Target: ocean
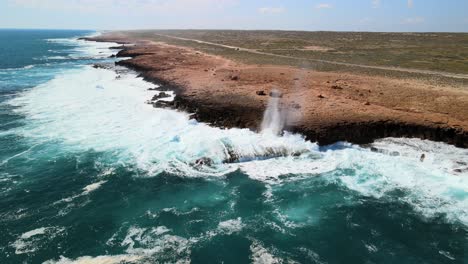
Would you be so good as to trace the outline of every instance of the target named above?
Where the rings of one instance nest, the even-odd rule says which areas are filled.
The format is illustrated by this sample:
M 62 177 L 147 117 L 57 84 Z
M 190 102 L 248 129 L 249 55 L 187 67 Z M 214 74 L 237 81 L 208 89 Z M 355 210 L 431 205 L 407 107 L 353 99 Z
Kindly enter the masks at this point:
M 87 42 L 77 38 L 97 33 L 90 31 L 0 30 L 0 263 L 284 263 L 468 263 L 468 150 L 426 140 L 387 138 L 376 141 L 371 148 L 343 142 L 321 147 L 298 134 L 255 133 L 245 129 L 220 129 L 190 119 L 190 113 L 154 108 L 145 102 L 159 92 L 148 89 L 156 86 L 138 77 L 137 73 L 122 68 L 110 69 L 91 67 L 95 63 L 113 63 L 116 44 Z M 236 159 L 226 163 L 234 155 Z

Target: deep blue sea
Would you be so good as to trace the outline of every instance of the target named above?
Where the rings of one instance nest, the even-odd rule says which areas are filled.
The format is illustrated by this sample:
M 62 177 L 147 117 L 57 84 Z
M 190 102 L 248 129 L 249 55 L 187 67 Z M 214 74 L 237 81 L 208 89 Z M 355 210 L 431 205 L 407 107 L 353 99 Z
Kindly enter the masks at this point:
M 386 138 L 372 144 L 378 151 L 344 142 L 325 147 L 306 141 L 302 136 L 286 133 L 282 136 L 239 129 L 221 129 L 191 120 L 188 113 L 154 108 L 145 102 L 157 93 L 148 89 L 156 86 L 139 79 L 136 73 L 123 69 L 92 68 L 92 63 L 114 63 L 110 56 L 118 50 L 108 49 L 117 44 L 88 42 L 76 39 L 96 32 L 85 31 L 0 30 L 0 263 L 334 263 L 468 263 L 468 150 L 424 140 Z M 233 163 L 223 162 L 234 154 L 239 159 Z M 427 157 L 420 162 L 422 152 Z

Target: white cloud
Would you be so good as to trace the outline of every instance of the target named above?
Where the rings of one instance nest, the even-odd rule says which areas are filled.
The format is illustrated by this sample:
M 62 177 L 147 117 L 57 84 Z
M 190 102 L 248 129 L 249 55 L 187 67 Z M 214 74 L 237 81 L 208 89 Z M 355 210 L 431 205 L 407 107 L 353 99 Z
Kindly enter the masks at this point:
M 381 3 L 381 0 L 372 0 L 371 3 L 372 4 L 372 8 L 379 8 Z
M 316 5 L 316 9 L 329 9 L 333 8 L 333 5 L 326 3 L 321 3 Z
M 407 3 L 408 8 L 413 8 L 414 4 L 414 1 L 412 0 L 408 0 Z
M 412 18 L 407 18 L 402 21 L 402 24 L 406 24 L 409 25 L 414 24 L 412 25 L 417 24 L 421 24 L 425 22 L 425 19 L 422 17 L 414 17 Z
M 258 9 L 258 12 L 262 14 L 275 14 L 284 13 L 286 10 L 284 8 L 280 7 L 263 7 Z

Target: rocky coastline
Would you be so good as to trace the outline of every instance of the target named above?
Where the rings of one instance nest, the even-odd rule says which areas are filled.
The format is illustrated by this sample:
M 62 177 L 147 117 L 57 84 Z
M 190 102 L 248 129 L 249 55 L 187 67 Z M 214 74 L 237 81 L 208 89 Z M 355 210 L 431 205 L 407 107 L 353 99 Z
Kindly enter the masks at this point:
M 216 57 L 180 47 L 140 40 L 131 40 L 110 35 L 104 35 L 99 37 L 85 39 L 91 41 L 116 42 L 120 44 L 136 44 L 132 46 L 120 46 L 115 48 L 121 49 L 116 56 L 130 59 L 120 60 L 115 64 L 135 70 L 146 80 L 161 87 L 157 89 L 174 91 L 176 95 L 173 101 L 157 101 L 153 106 L 171 108 L 192 113 L 192 117 L 199 121 L 223 128 L 247 128 L 258 131 L 269 96 L 267 87 L 282 86 L 281 80 L 264 79 L 273 77 L 256 73 L 255 78 L 261 78 L 266 84 L 259 85 L 251 80 L 249 69 L 236 70 L 237 64 Z M 371 102 L 372 96 L 362 99 L 362 91 L 357 89 L 357 98 L 347 95 L 339 95 L 341 91 L 348 89 L 347 85 L 333 80 L 323 82 L 330 88 L 326 90 L 321 88 L 309 95 L 303 95 L 307 98 L 312 97 L 314 102 L 300 101 L 297 96 L 289 96 L 289 91 L 283 91 L 286 95 L 282 104 L 282 108 L 291 108 L 291 105 L 297 105 L 296 109 L 301 117 L 286 123 L 285 130 L 304 135 L 307 139 L 325 145 L 343 141 L 359 144 L 371 143 L 376 139 L 387 137 L 402 137 L 426 139 L 443 142 L 468 149 L 468 120 L 442 113 L 432 112 L 425 109 L 405 109 L 391 108 L 378 102 Z M 204 77 L 195 82 L 189 79 L 195 72 L 219 80 L 204 87 L 200 84 L 208 79 Z M 309 114 L 311 111 L 305 105 L 325 101 L 336 100 L 315 113 Z M 282 78 L 287 74 L 283 68 L 278 75 Z M 368 94 L 384 93 L 369 89 Z M 466 96 L 463 100 L 468 100 L 468 94 L 461 93 Z M 432 96 L 432 91 L 428 91 L 428 96 Z M 292 83 L 299 80 L 293 77 Z M 244 88 L 238 91 L 236 86 Z M 367 92 L 367 84 L 363 90 Z M 357 108 L 354 112 L 348 110 Z M 458 92 L 454 96 L 461 96 Z M 245 90 L 250 91 L 246 95 Z M 326 114 L 331 111 L 335 113 Z

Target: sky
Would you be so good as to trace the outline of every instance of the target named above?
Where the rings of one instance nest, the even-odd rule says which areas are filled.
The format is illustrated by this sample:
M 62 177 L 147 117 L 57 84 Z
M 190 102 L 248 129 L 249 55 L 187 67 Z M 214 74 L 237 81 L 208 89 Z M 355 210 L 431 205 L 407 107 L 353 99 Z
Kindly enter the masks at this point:
M 380 31 L 403 32 L 468 32 L 468 0 L 288 0 L 122 0 L 0 0 L 0 28 L 84 29 L 104 30 L 127 29 L 265 29 L 323 31 Z

